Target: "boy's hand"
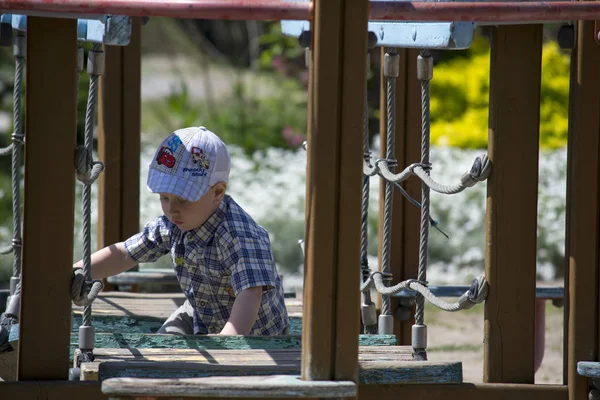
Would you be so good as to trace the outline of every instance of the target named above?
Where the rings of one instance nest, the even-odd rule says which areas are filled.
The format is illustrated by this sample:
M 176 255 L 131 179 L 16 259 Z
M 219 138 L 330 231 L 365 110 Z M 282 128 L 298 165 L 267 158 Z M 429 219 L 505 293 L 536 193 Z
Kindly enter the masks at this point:
M 73 273 L 71 287 L 71 298 L 74 304 L 78 306 L 86 306 L 92 303 L 103 289 L 103 283 L 101 280 L 97 280 L 90 282 L 87 281 L 82 268 L 73 267 Z

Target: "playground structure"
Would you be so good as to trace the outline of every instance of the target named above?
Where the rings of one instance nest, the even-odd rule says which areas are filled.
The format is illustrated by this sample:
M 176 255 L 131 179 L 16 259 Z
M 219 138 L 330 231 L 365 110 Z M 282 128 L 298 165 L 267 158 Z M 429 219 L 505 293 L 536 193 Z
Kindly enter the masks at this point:
M 594 21 L 578 21 L 576 47 L 572 50 L 567 217 L 567 275 L 565 283 L 565 385 L 534 385 L 535 268 L 540 65 L 542 25 L 501 25 L 493 29 L 490 81 L 489 157 L 494 167 L 488 181 L 486 271 L 489 293 L 485 305 L 484 384 L 358 385 L 359 275 L 347 270 L 360 259 L 360 233 L 362 185 L 363 131 L 365 64 L 369 7 L 372 19 L 445 21 L 555 21 L 600 18 L 600 3 L 586 2 L 526 3 L 438 3 L 339 1 L 305 3 L 253 2 L 183 2 L 179 3 L 97 1 L 0 1 L 0 9 L 22 13 L 127 14 L 133 16 L 153 16 L 311 20 L 307 195 L 306 266 L 302 342 L 302 375 L 313 398 L 337 392 L 340 397 L 381 398 L 505 398 L 584 399 L 593 381 L 577 373 L 578 361 L 599 361 L 598 205 L 600 80 L 597 73 L 600 58 Z M 103 398 L 100 383 L 66 382 L 71 302 L 69 297 L 73 236 L 73 155 L 75 151 L 77 44 L 77 20 L 31 17 L 27 27 L 27 130 L 22 290 L 18 382 L 0 384 L 0 395 L 29 398 L 35 392 L 50 398 Z M 140 19 L 135 17 L 129 46 L 106 48 L 106 66 L 101 90 L 99 158 L 107 165 L 101 180 L 99 246 L 121 240 L 138 230 L 139 132 L 139 105 Z M 398 49 L 400 62 L 396 83 L 396 161 L 403 166 L 420 159 L 421 104 L 417 74 L 417 50 Z M 414 238 L 420 222 L 405 199 L 395 197 L 390 265 L 394 281 L 417 277 L 418 245 Z M 394 330 L 400 344 L 411 344 L 411 325 L 395 319 Z M 267 387 L 258 380 L 246 387 L 261 398 Z M 407 180 L 406 190 L 418 199 L 419 183 Z M 46 175 L 48 153 L 66 155 L 53 158 L 51 179 Z M 594 365 L 583 364 L 582 372 L 594 377 Z M 388 132 L 385 118 L 380 132 Z M 382 148 L 388 143 L 384 134 Z

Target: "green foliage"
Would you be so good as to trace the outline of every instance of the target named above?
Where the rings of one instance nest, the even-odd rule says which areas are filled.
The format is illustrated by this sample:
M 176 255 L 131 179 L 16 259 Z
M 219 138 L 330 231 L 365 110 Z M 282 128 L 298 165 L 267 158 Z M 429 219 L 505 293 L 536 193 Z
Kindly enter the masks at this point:
M 466 53 L 468 57 L 455 57 L 448 61 L 440 63 L 436 66 L 431 84 L 431 107 L 432 123 L 431 127 L 432 143 L 467 148 L 483 148 L 487 146 L 488 129 L 489 81 L 490 56 L 487 41 L 481 36 L 476 36 L 472 46 Z M 569 84 L 569 57 L 561 51 L 555 42 L 549 41 L 543 45 L 540 120 L 540 147 L 550 149 L 565 146 L 567 137 Z
M 303 141 L 306 128 L 306 94 L 299 88 L 299 84 L 293 80 L 279 78 L 273 77 L 279 84 L 278 90 L 274 94 L 259 98 L 253 95 L 254 89 L 238 80 L 234 85 L 232 95 L 216 103 L 203 102 L 195 103 L 191 98 L 188 88 L 182 83 L 178 90 L 173 90 L 166 100 L 147 104 L 148 112 L 154 116 L 150 121 L 145 121 L 143 129 L 148 132 L 152 132 L 166 136 L 169 132 L 182 127 L 203 125 L 217 133 L 226 143 L 238 145 L 249 155 L 258 150 L 264 150 L 270 147 L 293 148 L 298 147 Z

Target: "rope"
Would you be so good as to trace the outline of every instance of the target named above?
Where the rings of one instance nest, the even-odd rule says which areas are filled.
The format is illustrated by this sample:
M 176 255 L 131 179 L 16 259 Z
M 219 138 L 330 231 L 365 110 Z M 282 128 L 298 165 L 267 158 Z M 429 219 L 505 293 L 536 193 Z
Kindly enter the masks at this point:
M 389 296 L 400 292 L 403 290 L 411 290 L 417 293 L 417 297 L 421 296 L 435 306 L 445 311 L 454 312 L 471 308 L 476 304 L 482 303 L 486 299 L 488 291 L 488 283 L 483 275 L 474 279 L 469 290 L 462 295 L 456 302 L 452 303 L 445 302 L 434 295 L 428 288 L 426 283 L 415 279 L 411 279 L 400 282 L 393 286 L 387 286 L 384 281 L 390 278 L 380 271 L 376 271 L 371 274 L 369 278 L 361 287 L 361 291 L 369 290 L 374 288 L 383 295 Z
M 395 160 L 383 159 L 375 159 L 373 163 L 368 160 L 363 161 L 363 174 L 370 176 L 378 175 L 390 182 L 399 183 L 408 179 L 411 175 L 415 175 L 421 179 L 430 189 L 443 194 L 456 194 L 486 179 L 491 171 L 491 163 L 487 155 L 476 158 L 470 170 L 464 173 L 459 184 L 453 185 L 443 185 L 435 181 L 430 175 L 431 165 L 422 163 L 414 163 L 407 167 L 401 172 L 397 174 L 391 172 L 388 165 L 395 163 Z

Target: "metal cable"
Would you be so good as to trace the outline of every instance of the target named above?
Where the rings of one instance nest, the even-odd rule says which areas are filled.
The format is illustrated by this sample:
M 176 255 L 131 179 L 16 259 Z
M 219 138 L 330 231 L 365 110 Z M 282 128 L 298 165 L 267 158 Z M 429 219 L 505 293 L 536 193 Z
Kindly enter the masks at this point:
M 429 230 L 430 198 L 430 188 L 424 183 L 422 183 L 421 216 L 419 251 L 418 280 L 422 282 L 426 282 L 427 255 Z M 425 165 L 429 165 L 430 137 L 430 116 L 429 79 L 421 79 L 422 125 L 421 158 L 421 164 Z M 416 302 L 415 321 L 417 325 L 424 325 L 424 297 L 419 293 L 416 298 Z M 421 57 L 426 58 L 431 56 L 428 50 L 422 50 L 420 53 Z
M 92 201 L 91 196 L 91 183 L 85 183 L 83 188 L 83 272 L 87 281 L 92 281 L 91 270 L 91 205 Z M 90 74 L 90 80 L 85 122 L 85 128 L 84 145 L 88 154 L 91 155 L 93 150 L 93 130 L 95 117 L 95 113 L 97 106 L 98 85 L 99 75 L 94 74 Z M 85 305 L 83 316 L 83 326 L 91 326 L 92 308 L 92 304 Z M 94 44 L 92 51 L 99 52 L 102 48 L 102 44 Z
M 368 215 L 369 205 L 370 183 L 370 177 L 363 174 L 362 218 L 361 223 L 361 268 L 362 282 L 367 281 L 370 275 L 370 270 L 368 260 Z M 363 133 L 364 145 L 364 152 L 366 158 L 370 151 L 369 132 L 369 112 L 367 90 L 365 90 L 364 125 Z M 365 334 L 377 334 L 377 324 L 367 325 L 363 320 Z M 362 292 L 363 302 L 364 305 L 373 305 L 370 292 L 369 290 Z M 369 59 L 369 54 L 367 54 L 367 66 Z M 368 82 L 365 79 L 365 88 Z
M 389 274 L 390 269 L 391 226 L 393 210 L 392 209 L 393 203 L 394 185 L 386 180 L 385 190 L 384 209 L 383 234 L 381 272 Z M 395 157 L 395 123 L 396 117 L 395 113 L 396 105 L 396 77 L 387 77 L 387 126 L 386 157 L 389 161 Z M 382 315 L 391 315 L 390 297 L 387 294 L 382 297 Z M 396 48 L 387 48 L 387 54 L 392 55 L 398 54 Z
M 22 260 L 21 215 L 20 177 L 21 157 L 21 151 L 24 137 L 23 128 L 23 116 L 21 112 L 21 106 L 23 79 L 23 72 L 25 64 L 25 58 L 20 56 L 15 56 L 15 81 L 13 93 L 13 105 L 14 133 L 12 137 L 12 180 L 13 212 L 13 251 L 14 255 L 13 266 L 13 277 L 20 277 L 21 273 Z

